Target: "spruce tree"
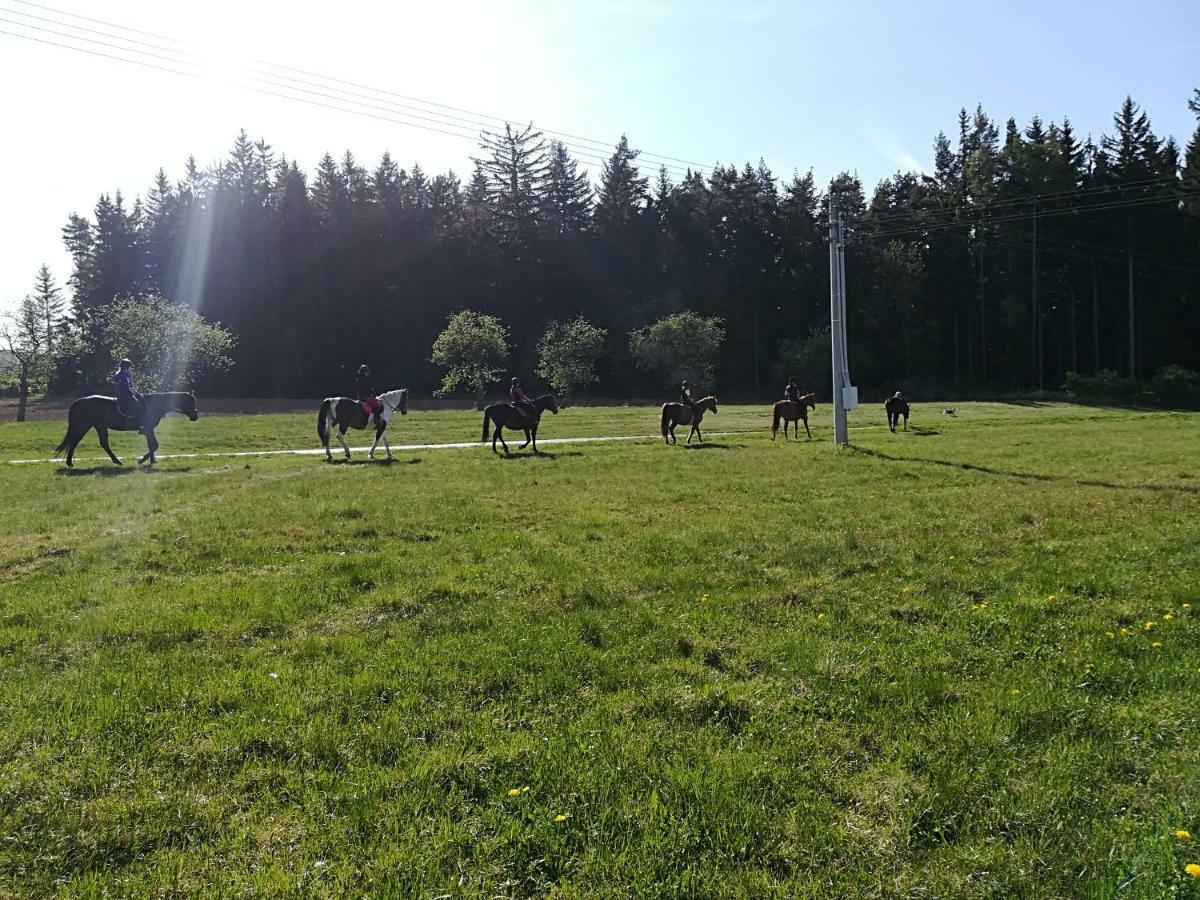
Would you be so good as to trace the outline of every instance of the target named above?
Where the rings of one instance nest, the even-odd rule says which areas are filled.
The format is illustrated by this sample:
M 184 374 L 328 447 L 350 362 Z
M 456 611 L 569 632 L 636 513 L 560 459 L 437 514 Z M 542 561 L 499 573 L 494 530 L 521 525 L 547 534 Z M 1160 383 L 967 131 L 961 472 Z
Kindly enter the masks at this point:
M 577 234 L 587 229 L 590 217 L 592 190 L 586 171 L 580 172 L 576 161 L 561 142 L 551 140 L 542 214 L 546 227 L 550 232 L 558 235 Z
M 594 215 L 597 225 L 602 231 L 613 232 L 628 226 L 639 216 L 648 198 L 648 180 L 640 174 L 635 162 L 640 152 L 631 148 L 626 135 L 622 135 L 611 156 L 603 165 L 597 204 Z
M 538 226 L 549 166 L 544 136 L 531 125 L 517 132 L 507 123 L 503 134 L 483 132 L 480 143 L 485 155 L 473 159 L 486 178 L 487 204 L 494 219 L 499 238 L 508 243 L 522 243 L 532 238 Z

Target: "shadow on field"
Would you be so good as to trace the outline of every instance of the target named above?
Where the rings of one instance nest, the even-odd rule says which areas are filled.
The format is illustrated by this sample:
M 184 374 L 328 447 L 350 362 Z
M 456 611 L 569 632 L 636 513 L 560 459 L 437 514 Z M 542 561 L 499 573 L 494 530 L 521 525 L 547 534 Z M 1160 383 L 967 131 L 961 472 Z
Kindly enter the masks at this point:
M 683 445 L 683 449 L 692 451 L 699 450 L 707 450 L 711 449 L 720 450 L 726 450 L 730 449 L 729 445 L 718 443 L 707 442 L 705 443 L 700 443 L 687 445 Z
M 182 474 L 192 471 L 190 466 L 160 469 L 153 465 L 131 466 L 97 465 L 99 466 L 69 468 L 65 466 L 59 467 L 56 471 L 56 475 L 76 477 L 81 476 L 94 475 L 105 477 L 124 476 L 138 473 L 159 475 L 176 474 Z
M 584 455 L 579 451 L 571 451 L 555 453 L 543 451 L 539 451 L 535 453 L 532 451 L 513 451 L 506 454 L 501 454 L 500 459 L 513 461 L 531 459 L 544 459 L 552 461 L 556 460 L 561 457 L 579 457 Z
M 1082 479 L 1069 476 L 1038 473 L 1019 472 L 971 463 L 918 457 L 895 456 L 876 450 L 853 445 L 849 448 L 856 453 L 891 462 L 911 463 L 946 467 L 1027 481 L 1070 483 L 1080 486 L 1135 491 L 1144 490 L 1168 493 L 1177 493 L 1200 494 L 1200 485 L 1123 484 L 1095 479 Z
M 338 459 L 336 458 L 328 463 L 337 466 L 368 466 L 375 465 L 380 466 L 407 465 L 418 464 L 422 461 L 421 458 L 402 459 L 398 458 L 389 459 L 385 458 L 373 459 L 366 458 L 360 459 L 352 459 L 348 460 L 344 458 Z

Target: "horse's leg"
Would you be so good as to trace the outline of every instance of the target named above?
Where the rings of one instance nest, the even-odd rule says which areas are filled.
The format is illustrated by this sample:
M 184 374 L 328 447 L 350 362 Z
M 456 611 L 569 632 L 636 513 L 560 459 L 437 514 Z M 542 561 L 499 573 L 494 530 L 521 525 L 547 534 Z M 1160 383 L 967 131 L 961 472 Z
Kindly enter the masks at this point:
M 904 412 L 903 421 L 903 429 L 906 433 L 907 429 L 907 424 L 908 414 Z
M 386 427 L 381 435 L 384 442 L 387 456 L 386 457 L 389 462 L 393 459 L 393 455 L 390 446 L 386 433 Z
M 497 427 L 495 434 L 499 439 L 504 451 L 506 457 L 509 453 L 509 449 L 506 442 L 503 437 L 501 433 L 502 428 Z
M 339 427 L 338 434 L 338 438 L 345 452 L 345 457 L 347 460 L 351 459 L 351 454 L 350 449 L 345 439 L 345 425 Z
M 806 417 L 803 420 L 805 427 L 807 436 L 810 441 L 811 439 L 811 433 Z M 796 436 L 798 440 L 798 426 Z
M 532 438 L 532 432 L 530 427 L 524 428 L 525 442 L 521 445 L 520 445 L 519 449 L 523 449 L 529 446 L 531 442 Z
M 97 425 L 96 428 L 101 446 L 105 451 L 113 462 L 118 465 L 123 465 L 121 461 L 113 452 L 110 447 L 108 439 L 108 430 L 107 426 Z
M 382 433 L 382 429 L 378 426 L 376 426 L 374 440 L 368 453 L 369 459 L 374 459 L 374 454 L 378 444 L 380 437 Z
M 66 463 L 67 467 L 73 467 L 73 457 L 76 447 L 92 426 L 89 426 L 81 431 L 77 432 L 70 432 L 67 437 L 67 446 Z
M 148 459 L 152 465 L 156 463 L 155 453 L 159 446 L 153 428 L 149 428 L 145 431 L 145 435 L 147 446 L 147 453 L 139 459 L 138 465 L 143 465 Z
M 532 428 L 530 432 L 530 440 L 532 443 L 533 451 L 536 455 L 540 453 L 537 448 L 536 441 L 537 424 L 535 423 Z

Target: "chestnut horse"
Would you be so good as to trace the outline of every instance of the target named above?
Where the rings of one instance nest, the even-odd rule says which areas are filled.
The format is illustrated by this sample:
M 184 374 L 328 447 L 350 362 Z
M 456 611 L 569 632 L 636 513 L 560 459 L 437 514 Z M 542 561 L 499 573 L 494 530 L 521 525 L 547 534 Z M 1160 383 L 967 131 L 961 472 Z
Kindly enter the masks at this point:
M 345 440 L 347 428 L 366 429 L 371 418 L 359 401 L 346 397 L 335 397 L 324 400 L 318 413 L 317 432 L 327 456 L 327 461 L 332 462 L 330 447 L 330 438 L 334 425 L 338 427 L 337 436 L 344 449 L 346 460 L 351 458 L 350 450 Z M 385 445 L 388 461 L 393 458 L 385 432 L 392 418 L 397 411 L 402 415 L 407 415 L 408 388 L 391 390 L 377 397 L 383 406 L 379 424 L 375 430 L 375 438 L 369 452 L 369 458 L 373 459 L 376 448 L 381 438 Z
M 907 420 L 909 416 L 910 408 L 907 400 L 898 393 L 885 400 L 884 404 L 890 430 L 894 433 L 899 419 L 903 415 L 903 430 L 907 432 Z
M 519 429 L 525 432 L 526 439 L 519 449 L 523 449 L 533 443 L 533 453 L 539 453 L 536 444 L 536 436 L 541 414 L 547 409 L 556 416 L 559 410 L 554 394 L 548 394 L 536 398 L 532 402 L 537 411 L 537 416 L 531 419 L 529 415 L 511 403 L 503 402 L 490 405 L 484 409 L 482 441 L 486 442 L 489 438 L 490 425 L 495 424 L 495 431 L 491 435 L 492 449 L 495 453 L 497 438 L 503 446 L 505 455 L 509 453 L 508 447 L 501 434 L 502 428 Z
M 101 446 L 115 464 L 122 465 L 109 446 L 108 430 L 137 431 L 137 420 L 121 413 L 116 398 L 99 395 L 91 395 L 75 400 L 69 408 L 67 433 L 56 449 L 55 454 L 67 450 L 66 465 L 73 468 L 73 455 L 78 444 L 92 427 L 96 429 Z M 148 461 L 153 465 L 156 461 L 155 454 L 159 445 L 153 430 L 169 412 L 179 412 L 188 416 L 189 420 L 194 421 L 199 417 L 193 392 L 147 393 L 143 398 L 145 413 L 142 424 L 148 451 L 138 461 L 139 465 Z
M 718 402 L 716 396 L 706 396 L 694 404 L 697 414 L 693 417 L 693 409 L 682 402 L 670 402 L 663 404 L 661 416 L 661 432 L 665 443 L 677 443 L 675 428 L 678 424 L 691 424 L 691 429 L 686 443 L 690 444 L 693 433 L 701 443 L 703 439 L 699 426 L 705 412 L 710 411 L 714 414 L 718 414 Z
M 787 441 L 787 428 L 789 422 L 794 423 L 795 436 L 798 440 L 798 425 L 801 421 L 805 426 L 807 437 L 812 439 L 807 420 L 807 409 L 815 409 L 815 393 L 807 393 L 800 396 L 798 401 L 784 400 L 774 403 L 772 424 L 770 430 L 772 441 L 776 438 L 779 421 L 783 419 L 785 439 Z

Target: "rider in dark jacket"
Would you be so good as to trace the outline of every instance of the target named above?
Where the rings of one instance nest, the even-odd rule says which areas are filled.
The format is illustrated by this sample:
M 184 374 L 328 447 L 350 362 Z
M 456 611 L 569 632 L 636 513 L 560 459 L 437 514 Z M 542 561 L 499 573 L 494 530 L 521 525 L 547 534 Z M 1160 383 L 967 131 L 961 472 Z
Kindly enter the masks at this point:
M 785 399 L 789 400 L 796 403 L 799 403 L 799 391 L 794 378 L 791 378 L 785 388 Z
M 370 371 L 368 365 L 364 364 L 359 367 L 356 379 L 356 394 L 357 398 L 364 408 L 373 414 L 374 425 L 378 427 L 381 423 L 384 408 L 382 402 L 378 399 L 370 377 Z
M 688 382 L 685 380 L 681 383 L 680 392 L 680 398 L 682 403 L 686 405 L 695 413 L 697 412 L 697 402 L 693 399 Z

